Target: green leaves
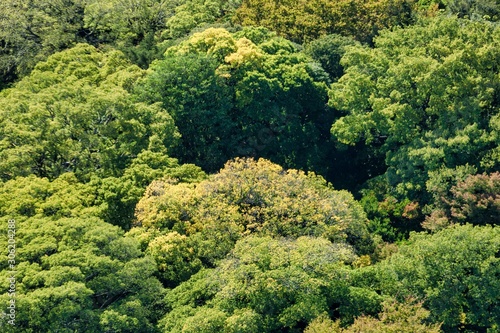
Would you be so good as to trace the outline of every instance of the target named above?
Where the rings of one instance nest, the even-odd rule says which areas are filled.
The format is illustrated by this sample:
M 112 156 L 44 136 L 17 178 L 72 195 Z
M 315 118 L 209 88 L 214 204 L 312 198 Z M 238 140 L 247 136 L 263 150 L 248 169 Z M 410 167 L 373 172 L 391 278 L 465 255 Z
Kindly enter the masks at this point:
M 349 292 L 345 285 L 344 263 L 349 262 L 355 257 L 351 249 L 345 245 L 333 244 L 326 239 L 310 237 L 301 237 L 295 240 L 278 239 L 251 236 L 238 241 L 230 256 L 221 262 L 216 269 L 201 272 L 195 275 L 188 281 L 169 292 L 167 298 L 173 310 L 162 319 L 161 324 L 167 332 L 191 331 L 196 323 L 207 332 L 248 332 L 255 330 L 266 332 L 297 329 L 329 309 L 334 304 L 344 302 L 344 298 Z
M 350 241 L 361 252 L 367 251 L 371 243 L 366 231 L 366 217 L 361 208 L 346 191 L 334 191 L 321 177 L 312 174 L 308 175 L 295 170 L 286 171 L 277 165 L 265 160 L 237 159 L 228 163 L 221 172 L 200 183 L 195 187 L 166 180 L 153 182 L 148 188 L 144 197 L 137 206 L 136 214 L 138 224 L 148 228 L 152 227 L 184 233 L 198 239 L 201 253 L 207 253 L 205 259 L 212 263 L 215 258 L 221 258 L 230 251 L 234 242 L 242 236 L 254 233 L 295 238 L 304 235 L 322 236 L 336 242 Z
M 387 179 L 398 195 L 427 204 L 430 194 L 425 192 L 425 184 L 432 173 L 442 168 L 456 169 L 468 164 L 480 170 L 495 170 L 498 163 L 492 156 L 497 144 L 495 136 L 495 118 L 498 111 L 498 102 L 492 93 L 499 84 L 497 63 L 499 59 L 498 46 L 500 36 L 497 27 L 487 23 L 465 21 L 451 18 L 441 18 L 423 22 L 412 27 L 383 33 L 376 40 L 376 48 L 350 47 L 341 62 L 347 67 L 345 76 L 331 86 L 329 104 L 347 114 L 333 123 L 332 133 L 341 143 L 353 145 L 361 141 L 386 155 Z
M 149 103 L 162 102 L 163 107 L 171 113 L 182 136 L 182 144 L 172 152 L 182 162 L 195 163 L 208 172 L 216 172 L 228 159 L 239 156 L 272 158 L 286 167 L 309 169 L 316 167 L 323 172 L 326 168 L 319 161 L 330 149 L 328 140 L 323 140 L 330 135 L 324 123 L 333 116 L 326 106 L 326 73 L 316 65 L 311 65 L 311 59 L 298 52 L 297 47 L 285 40 L 277 38 L 262 29 L 245 29 L 233 35 L 223 29 L 210 28 L 167 50 L 164 59 L 154 63 L 148 76 L 139 88 L 141 97 Z
M 80 44 L 76 48 L 51 56 L 47 62 L 39 64 L 33 73 L 11 89 L 4 91 L 0 97 L 2 104 L 0 111 L 2 118 L 0 150 L 0 176 L 5 179 L 32 174 L 43 177 L 55 178 L 64 172 L 73 171 L 79 178 L 88 180 L 90 173 L 96 172 L 104 176 L 119 175 L 141 151 L 148 149 L 155 151 L 162 151 L 173 144 L 177 136 L 172 119 L 157 105 L 150 105 L 134 102 L 128 90 L 142 74 L 140 69 L 129 64 L 119 52 L 113 51 L 107 54 L 99 52 L 91 46 Z
M 412 22 L 416 13 L 413 8 L 414 1 L 368 1 L 346 0 L 332 2 L 323 0 L 307 1 L 283 1 L 272 3 L 260 0 L 245 0 L 236 12 L 234 20 L 238 23 L 247 26 L 264 26 L 277 32 L 284 37 L 297 42 L 309 42 L 323 35 L 335 33 L 352 36 L 361 41 L 370 41 L 380 29 L 406 25 Z
M 498 255 L 500 244 L 498 235 L 500 230 L 496 228 L 466 225 L 453 227 L 443 230 L 431 236 L 414 234 L 409 245 L 403 246 L 400 250 L 378 268 L 382 281 L 382 289 L 388 293 L 399 297 L 412 296 L 424 302 L 425 306 L 431 311 L 430 318 L 433 322 L 442 322 L 445 329 L 450 330 L 455 329 L 462 325 L 466 327 L 477 327 L 483 329 L 494 327 L 499 321 L 498 304 L 498 274 L 500 269 Z
M 128 316 L 132 320 L 138 321 L 136 325 L 151 328 L 149 321 L 155 318 L 153 308 L 160 299 L 163 288 L 152 275 L 155 270 L 154 262 L 147 257 L 143 258 L 136 242 L 124 237 L 120 229 L 95 218 L 65 218 L 53 220 L 46 218 L 31 218 L 17 224 L 16 245 L 16 259 L 19 268 L 16 277 L 16 307 L 18 315 L 16 328 L 23 330 L 54 331 L 58 329 L 93 331 L 100 331 L 99 316 L 103 325 L 110 325 L 110 312 L 102 312 L 108 308 Z M 2 266 L 2 294 L 0 298 L 4 304 L 8 298 L 6 284 L 8 271 Z M 127 312 L 130 301 L 145 309 L 142 313 Z M 2 237 L 1 245 L 6 249 L 6 238 Z
M 39 61 L 43 61 L 52 54 L 72 46 L 77 42 L 84 41 L 83 14 L 84 2 L 80 0 L 32 0 L 5 0 L 0 5 L 0 39 L 2 46 L 0 53 L 0 65 L 1 89 L 5 83 L 11 82 L 18 76 L 23 76 L 29 73 Z

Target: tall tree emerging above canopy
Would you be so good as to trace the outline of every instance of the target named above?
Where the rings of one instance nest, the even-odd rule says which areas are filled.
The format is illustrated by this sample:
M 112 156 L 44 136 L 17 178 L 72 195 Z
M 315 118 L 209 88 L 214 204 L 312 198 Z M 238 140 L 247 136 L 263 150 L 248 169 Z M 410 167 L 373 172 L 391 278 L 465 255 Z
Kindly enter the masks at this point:
M 101 52 L 89 45 L 80 44 L 73 48 L 53 55 L 45 62 L 39 63 L 31 74 L 10 89 L 3 91 L 0 96 L 0 178 L 5 179 L 32 174 L 43 177 L 54 178 L 65 171 L 72 171 L 80 178 L 85 178 L 90 172 L 97 172 L 102 176 L 119 175 L 139 152 L 146 150 L 162 152 L 173 144 L 178 136 L 172 119 L 158 104 L 148 105 L 132 101 L 132 96 L 129 92 L 135 81 L 143 75 L 143 71 L 136 66 L 131 65 L 119 51 Z
M 352 145 L 362 142 L 385 154 L 387 167 L 386 180 L 399 196 L 407 197 L 425 204 L 433 200 L 430 190 L 438 186 L 450 187 L 458 178 L 482 171 L 490 172 L 500 169 L 499 133 L 500 127 L 499 99 L 500 29 L 490 22 L 475 22 L 453 18 L 439 18 L 404 29 L 397 29 L 392 32 L 386 31 L 375 40 L 376 47 L 372 49 L 358 46 L 351 47 L 342 61 L 347 73 L 330 89 L 330 105 L 346 114 L 333 124 L 332 133 L 342 143 Z
M 182 163 L 194 163 L 211 172 L 217 171 L 228 159 L 238 156 L 265 157 L 286 167 L 323 172 L 314 167 L 318 165 L 328 146 L 329 130 L 325 122 L 333 121 L 331 110 L 327 106 L 327 74 L 310 58 L 299 52 L 293 43 L 277 37 L 263 28 L 248 29 L 232 34 L 225 30 L 212 28 L 193 35 L 189 40 L 167 50 L 165 58 L 153 64 L 149 75 L 140 89 L 141 96 L 148 102 L 162 101 L 164 108 L 171 113 L 182 136 L 182 143 L 174 154 Z

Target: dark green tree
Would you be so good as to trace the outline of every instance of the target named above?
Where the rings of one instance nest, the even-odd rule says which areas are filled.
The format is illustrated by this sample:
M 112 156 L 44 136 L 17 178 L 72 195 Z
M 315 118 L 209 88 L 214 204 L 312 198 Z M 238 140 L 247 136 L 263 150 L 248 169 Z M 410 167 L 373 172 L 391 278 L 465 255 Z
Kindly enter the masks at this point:
M 0 89 L 5 87 L 4 85 L 28 74 L 38 62 L 43 61 L 52 54 L 72 46 L 77 42 L 83 42 L 92 38 L 84 27 L 83 19 L 85 4 L 84 0 L 5 0 L 0 3 Z
M 309 58 L 298 52 L 296 46 L 285 40 L 274 37 L 261 29 L 246 29 L 233 35 L 223 29 L 208 29 L 203 32 L 195 34 L 188 40 L 167 50 L 165 59 L 153 64 L 150 72 L 139 92 L 148 103 L 161 101 L 164 108 L 171 113 L 182 136 L 182 143 L 174 155 L 184 163 L 194 163 L 209 172 L 214 172 L 221 168 L 227 159 L 238 156 L 266 157 L 287 167 L 312 170 L 325 174 L 327 168 L 321 169 L 321 160 L 331 148 L 326 120 L 332 118 L 331 110 L 326 107 L 326 73 Z

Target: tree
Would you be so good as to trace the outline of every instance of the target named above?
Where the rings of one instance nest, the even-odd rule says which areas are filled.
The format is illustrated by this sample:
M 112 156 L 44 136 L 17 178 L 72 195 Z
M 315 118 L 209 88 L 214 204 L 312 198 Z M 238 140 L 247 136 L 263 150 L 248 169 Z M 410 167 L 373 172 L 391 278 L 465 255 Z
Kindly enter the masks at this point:
M 413 234 L 408 244 L 400 247 L 399 251 L 376 267 L 367 269 L 368 273 L 375 268 L 376 274 L 367 276 L 370 285 L 377 280 L 381 281 L 378 286 L 383 292 L 399 298 L 412 297 L 424 302 L 424 307 L 430 311 L 429 319 L 434 323 L 443 323 L 443 331 L 470 330 L 478 332 L 485 332 L 489 329 L 496 329 L 500 320 L 499 303 L 499 287 L 498 275 L 500 271 L 500 262 L 497 254 L 500 249 L 499 227 L 475 227 L 471 225 L 456 225 L 437 232 L 431 236 L 424 234 Z
M 0 216 L 9 217 L 19 221 L 23 221 L 29 218 L 62 218 L 79 217 L 83 218 L 100 216 L 106 208 L 96 203 L 96 189 L 85 184 L 79 183 L 74 174 L 67 173 L 53 181 L 43 178 L 38 178 L 33 175 L 26 177 L 20 177 L 0 184 Z
M 148 105 L 134 101 L 129 91 L 134 83 L 143 73 L 138 67 L 130 65 L 120 52 L 114 51 L 103 53 L 88 45 L 81 44 L 71 49 L 54 55 L 45 62 L 38 64 L 32 74 L 21 81 L 14 88 L 3 91 L 0 96 L 1 103 L 0 112 L 1 116 L 0 127 L 0 178 L 6 179 L 33 174 L 43 177 L 55 178 L 64 172 L 72 171 L 82 180 L 88 179 L 90 174 L 95 172 L 103 176 L 119 176 L 137 155 L 145 150 L 165 153 L 165 149 L 172 146 L 178 136 L 172 118 L 158 105 Z
M 96 195 L 96 200 L 95 205 L 105 208 L 99 216 L 107 222 L 120 226 L 127 231 L 131 228 L 134 217 L 134 213 L 136 205 L 143 195 L 148 185 L 155 179 L 165 177 L 169 177 L 181 183 L 187 183 L 198 182 L 206 178 L 206 174 L 198 167 L 191 164 L 187 164 L 179 165 L 177 160 L 169 157 L 163 153 L 146 150 L 139 153 L 137 157 L 133 159 L 129 167 L 124 170 L 122 177 L 109 177 L 101 178 L 94 174 L 91 178 L 87 185 L 95 191 Z
M 177 285 L 188 278 L 202 267 L 213 267 L 231 251 L 238 240 L 252 234 L 296 238 L 302 236 L 324 237 L 334 242 L 352 244 L 358 253 L 365 254 L 372 250 L 373 243 L 366 229 L 366 216 L 360 207 L 346 191 L 334 191 L 321 177 L 293 170 L 284 170 L 280 167 L 265 160 L 237 159 L 227 163 L 222 171 L 197 184 L 179 183 L 170 179 L 156 180 L 149 186 L 136 208 L 136 224 L 140 229 L 131 231 L 136 238 L 141 239 L 144 248 L 157 260 L 158 268 L 166 285 Z
M 43 61 L 52 54 L 72 46 L 76 43 L 86 41 L 90 36 L 83 26 L 83 19 L 85 3 L 81 0 L 5 0 L 0 3 L 0 89 L 5 87 L 4 84 L 13 82 L 17 77 L 22 77 L 28 74 L 38 62 Z
M 330 1 L 323 0 L 307 1 L 286 1 L 268 2 L 261 0 L 245 0 L 236 12 L 234 21 L 245 26 L 263 26 L 277 32 L 282 36 L 299 43 L 312 41 L 323 35 L 335 33 L 347 36 L 351 36 L 360 41 L 369 42 L 381 29 L 407 25 L 413 23 L 415 12 L 413 8 L 414 0 L 381 1 L 377 0 L 365 1 L 354 0 Z
M 216 269 L 202 271 L 169 292 L 166 298 L 168 303 L 174 310 L 166 315 L 160 322 L 159 326 L 165 332 L 191 332 L 196 326 L 207 332 L 258 332 L 297 331 L 302 329 L 321 313 L 340 310 L 343 315 L 348 316 L 342 309 L 352 308 L 353 303 L 364 304 L 363 312 L 368 313 L 376 312 L 381 300 L 367 291 L 360 293 L 348 287 L 345 263 L 351 262 L 355 257 L 351 249 L 347 246 L 340 244 L 333 244 L 324 238 L 300 237 L 296 240 L 276 239 L 269 237 L 248 236 L 238 242 L 228 258 L 222 261 Z
M 420 332 L 437 333 L 441 332 L 439 324 L 429 325 L 423 322 L 429 315 L 429 311 L 424 309 L 421 303 L 414 304 L 410 301 L 400 303 L 393 301 L 385 301 L 383 304 L 383 311 L 379 314 L 379 318 L 367 316 L 361 316 L 356 319 L 353 325 L 346 328 L 341 328 L 337 322 L 333 322 L 328 316 L 323 315 L 315 319 L 306 329 L 303 333 L 397 333 L 409 333 Z
M 346 114 L 333 123 L 332 133 L 340 143 L 354 145 L 360 142 L 370 147 L 374 153 L 378 152 L 385 155 L 385 188 L 392 190 L 381 194 L 394 196 L 399 200 L 408 199 L 419 204 L 427 213 L 434 201 L 431 188 L 440 178 L 449 188 L 464 175 L 498 170 L 498 114 L 499 106 L 495 91 L 499 84 L 498 73 L 500 30 L 492 24 L 484 22 L 474 22 L 452 18 L 437 18 L 408 28 L 385 32 L 375 40 L 376 48 L 351 47 L 342 60 L 347 72 L 330 90 L 330 105 Z M 451 175 L 448 180 L 443 179 L 442 174 Z
M 157 61 L 152 65 L 150 74 L 139 88 L 139 93 L 147 103 L 162 102 L 162 106 L 171 113 L 182 136 L 182 143 L 174 154 L 183 163 L 195 163 L 208 172 L 216 172 L 228 159 L 239 156 L 268 158 L 287 167 L 308 170 L 312 169 L 325 174 L 328 168 L 321 167 L 321 158 L 330 152 L 329 133 L 324 121 L 333 115 L 326 106 L 326 87 L 327 75 L 319 66 L 311 64 L 312 60 L 299 52 L 292 43 L 275 37 L 262 29 L 245 29 L 233 35 L 223 29 L 212 28 L 195 34 L 188 40 L 168 49 L 164 60 Z
M 472 19 L 484 19 L 494 21 L 498 21 L 500 18 L 500 6 L 497 0 L 453 0 L 448 2 L 446 7 L 447 11 L 460 17 L 466 17 Z
M 315 60 L 320 63 L 322 67 L 329 75 L 331 80 L 334 81 L 338 80 L 344 73 L 343 67 L 340 63 L 341 58 L 345 54 L 347 46 L 359 45 L 351 38 L 333 34 L 331 35 L 326 35 L 312 41 L 305 46 L 305 52 Z
M 96 218 L 47 218 L 33 217 L 26 220 L 16 222 L 16 325 L 14 331 L 28 332 L 35 331 L 46 332 L 71 331 L 102 332 L 128 324 L 126 332 L 154 332 L 154 325 L 158 317 L 156 307 L 161 304 L 163 291 L 161 284 L 152 276 L 156 269 L 153 260 L 142 255 L 138 248 L 138 243 L 131 239 L 123 237 L 123 231 Z M 5 260 L 0 266 L 2 279 L 0 300 L 3 305 L 10 299 L 7 293 L 10 271 Z M 7 236 L 0 241 L 3 247 L 7 249 Z M 1 318 L 3 328 L 9 329 L 5 318 Z M 1 216 L 4 224 L 8 217 Z
M 98 37 L 100 41 L 112 45 L 123 52 L 130 60 L 143 68 L 147 68 L 153 60 L 160 58 L 166 47 L 173 41 L 184 38 L 196 27 L 227 21 L 239 4 L 239 1 L 227 1 L 215 0 L 211 1 L 189 0 L 176 1 L 156 0 L 142 0 L 138 1 L 124 0 L 114 0 L 105 2 L 94 0 L 88 0 L 85 10 L 85 27 Z
M 162 101 L 162 105 L 173 117 L 182 135 L 180 145 L 172 152 L 184 162 L 196 163 L 208 171 L 215 171 L 226 161 L 230 158 L 233 145 L 226 141 L 234 132 L 234 125 L 229 116 L 229 110 L 231 106 L 231 96 L 221 77 L 215 73 L 218 65 L 212 57 L 192 55 L 171 55 L 164 60 L 153 65 L 151 74 L 147 80 L 147 90 L 152 96 L 146 100 L 150 102 Z M 139 88 L 141 94 L 145 94 L 143 87 Z
M 461 181 L 450 189 L 450 193 L 444 194 L 441 198 L 441 208 L 434 211 L 426 219 L 422 225 L 428 229 L 436 230 L 454 223 L 463 223 L 467 222 L 476 225 L 498 225 L 500 221 L 500 173 L 496 172 L 489 175 L 484 174 L 472 175 L 468 176 L 464 181 Z

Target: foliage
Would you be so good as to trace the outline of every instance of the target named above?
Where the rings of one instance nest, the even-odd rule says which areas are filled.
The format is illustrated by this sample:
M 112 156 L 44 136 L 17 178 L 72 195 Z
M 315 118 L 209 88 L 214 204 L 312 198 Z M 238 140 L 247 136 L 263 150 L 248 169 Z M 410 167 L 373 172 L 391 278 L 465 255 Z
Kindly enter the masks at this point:
M 131 66 L 121 53 L 114 51 L 103 53 L 88 45 L 80 44 L 74 48 L 51 56 L 46 62 L 39 63 L 31 75 L 1 94 L 0 120 L 0 178 L 6 179 L 33 174 L 42 177 L 54 178 L 65 172 L 72 171 L 81 179 L 88 179 L 89 174 L 95 172 L 103 176 L 118 176 L 131 163 L 132 159 L 145 150 L 162 152 L 173 144 L 178 135 L 171 117 L 157 105 L 151 105 L 135 102 L 128 91 L 136 80 L 142 76 L 142 72 L 137 66 Z
M 171 158 L 162 153 L 147 150 L 141 152 L 137 157 L 133 159 L 129 167 L 125 169 L 121 177 L 113 177 L 99 178 L 95 174 L 87 184 L 96 191 L 96 203 L 104 208 L 104 212 L 99 216 L 107 222 L 120 226 L 126 230 L 130 229 L 134 216 L 135 206 L 143 195 L 146 188 L 153 180 L 163 177 L 170 177 L 181 183 L 188 183 L 202 181 L 207 175 L 198 167 L 191 164 L 187 164 L 179 165 L 176 159 Z
M 0 90 L 6 83 L 11 82 L 19 76 L 23 76 L 29 73 L 39 61 L 43 61 L 52 54 L 72 46 L 77 42 L 84 42 L 88 36 L 83 24 L 84 0 L 5 0 L 0 2 Z
M 318 317 L 309 324 L 303 333 L 397 333 L 409 333 L 420 332 L 437 333 L 441 332 L 440 325 L 428 325 L 423 322 L 429 316 L 429 312 L 423 308 L 421 303 L 415 304 L 408 302 L 401 303 L 395 302 L 385 301 L 383 311 L 379 314 L 379 318 L 364 316 L 359 317 L 355 320 L 354 324 L 346 328 L 341 328 L 338 323 L 331 320 L 328 316 L 324 315 Z
M 333 116 L 326 106 L 326 74 L 316 65 L 311 65 L 312 60 L 300 53 L 292 43 L 275 37 L 261 29 L 245 29 L 233 35 L 223 29 L 212 28 L 195 34 L 188 40 L 167 50 L 165 59 L 155 62 L 143 85 L 139 87 L 139 93 L 147 103 L 162 102 L 163 107 L 171 113 L 182 135 L 181 144 L 173 154 L 184 163 L 194 163 L 209 172 L 216 172 L 228 159 L 238 156 L 246 156 L 270 158 L 286 167 L 305 169 L 317 168 L 322 174 L 328 167 L 319 160 L 329 152 L 329 133 L 324 123 Z
M 346 283 L 346 268 L 343 264 L 351 261 L 354 257 L 353 251 L 344 245 L 330 243 L 326 239 L 310 237 L 300 237 L 295 240 L 275 239 L 268 237 L 249 236 L 237 242 L 230 256 L 219 264 L 218 268 L 196 275 L 167 294 L 167 303 L 175 310 L 166 315 L 159 323 L 164 332 L 178 332 L 191 331 L 197 322 L 205 332 L 262 332 L 293 331 L 303 327 L 321 313 L 335 310 L 338 306 L 348 308 L 353 297 L 358 302 L 366 295 L 353 293 Z M 374 299 L 374 304 L 369 303 L 364 310 L 368 311 L 378 307 L 379 299 Z
M 344 191 L 334 191 L 321 177 L 293 170 L 284 170 L 280 167 L 265 160 L 237 159 L 228 163 L 220 172 L 197 184 L 180 183 L 169 178 L 155 181 L 148 187 L 144 196 L 136 206 L 136 225 L 141 228 L 132 229 L 131 233 L 156 260 L 160 278 L 166 286 L 175 286 L 187 279 L 202 267 L 213 267 L 231 251 L 238 240 L 252 234 L 280 237 L 321 236 L 335 242 L 352 244 L 357 252 L 362 254 L 370 252 L 374 246 L 366 228 L 366 217 L 360 206 L 353 200 L 351 195 Z
M 227 21 L 226 17 L 230 17 L 239 4 L 239 0 L 231 1 L 214 0 L 210 1 L 194 0 L 171 1 L 161 0 L 142 0 L 138 1 L 124 0 L 115 0 L 103 2 L 96 0 L 89 0 L 85 10 L 85 27 L 98 37 L 100 41 L 110 44 L 125 53 L 128 58 L 143 68 L 147 68 L 153 60 L 160 58 L 169 42 L 184 37 L 197 27 L 215 23 Z
M 468 222 L 477 225 L 487 225 L 485 224 L 498 225 L 500 222 L 500 173 L 497 172 L 490 175 L 483 174 L 475 175 L 471 175 L 464 180 L 451 188 L 449 196 L 441 198 L 442 202 L 442 208 L 438 210 L 433 211 L 431 215 L 427 217 L 423 225 L 428 229 L 435 230 L 453 223 L 461 223 Z
M 408 245 L 401 246 L 398 252 L 376 267 L 377 275 L 381 282 L 380 288 L 385 292 L 400 298 L 409 297 L 415 297 L 417 301 L 423 301 L 425 306 L 430 312 L 429 319 L 435 323 L 442 323 L 445 331 L 453 332 L 459 328 L 478 331 L 497 328 L 500 320 L 499 303 L 499 284 L 498 275 L 500 271 L 500 260 L 498 256 L 500 245 L 499 228 L 487 227 L 474 227 L 470 225 L 449 227 L 430 236 L 423 234 L 413 234 Z
M 112 327 L 119 327 L 126 322 L 127 328 L 123 332 L 153 332 L 157 314 L 155 308 L 161 302 L 162 286 L 152 275 L 156 269 L 153 260 L 142 256 L 137 243 L 129 238 L 124 238 L 121 230 L 96 218 L 45 218 L 33 217 L 23 221 L 16 222 L 16 322 L 15 331 L 28 332 L 84 331 L 89 332 L 105 331 Z M 1 284 L 0 303 L 7 304 L 9 297 L 7 293 L 10 270 L 6 269 L 7 262 L 3 261 L 0 266 Z M 3 248 L 7 249 L 7 237 L 2 237 L 0 243 Z M 2 318 L 2 327 L 11 326 L 6 324 L 7 318 Z M 2 224 L 9 218 L 2 216 Z
M 85 218 L 102 214 L 103 207 L 96 203 L 95 189 L 78 182 L 74 174 L 67 173 L 51 182 L 45 178 L 38 178 L 33 175 L 26 177 L 19 177 L 1 184 L 0 189 L 0 216 L 6 216 L 21 221 L 31 218 L 45 218 L 49 217 L 54 219 L 76 217 Z
M 334 81 L 338 80 L 344 73 L 342 65 L 340 63 L 341 58 L 345 54 L 347 45 L 348 46 L 358 45 L 352 38 L 333 34 L 331 35 L 327 35 L 314 40 L 307 44 L 304 51 L 315 60 L 320 63 L 322 67 L 329 75 L 331 80 Z
M 384 241 L 393 242 L 407 238 L 409 234 L 415 227 L 413 219 L 419 217 L 418 210 L 418 204 L 412 204 L 408 199 L 400 200 L 391 195 L 381 196 L 374 190 L 364 190 L 362 199 L 360 201 L 370 221 L 368 227 L 371 233 L 381 236 Z
M 449 12 L 458 16 L 459 17 L 468 17 L 472 19 L 484 19 L 494 21 L 498 21 L 500 18 L 500 3 L 496 0 L 453 0 L 448 2 L 446 7 Z
M 362 253 L 370 250 L 372 244 L 366 230 L 366 217 L 361 208 L 346 191 L 334 191 L 321 177 L 293 170 L 285 171 L 279 166 L 262 159 L 255 161 L 248 159 L 237 159 L 227 163 L 221 172 L 194 186 L 169 180 L 154 181 L 148 188 L 145 195 L 138 204 L 136 213 L 138 225 L 174 231 L 185 234 L 197 240 L 202 256 L 211 263 L 216 258 L 221 258 L 230 251 L 235 241 L 245 235 L 253 233 L 287 237 L 298 237 L 304 235 L 322 236 L 333 241 L 346 241 L 352 244 Z
M 166 23 L 167 29 L 161 33 L 163 37 L 177 38 L 185 36 L 196 27 L 211 23 L 227 21 L 231 17 L 235 10 L 239 7 L 241 0 L 213 0 L 209 1 L 193 0 L 181 1 L 178 6 L 176 6 L 174 15 L 168 19 Z
M 293 1 L 287 0 L 272 2 L 260 0 L 244 0 L 240 8 L 236 12 L 234 21 L 243 25 L 263 26 L 275 31 L 286 38 L 298 42 L 311 41 L 323 35 L 335 33 L 352 36 L 361 41 L 369 41 L 383 28 L 406 25 L 412 23 L 415 15 L 413 8 L 414 0 L 372 0 L 368 1 L 354 0 L 330 1 L 325 0 L 303 1 Z
M 120 226 L 126 230 L 130 228 L 134 214 L 135 206 L 144 193 L 146 186 L 155 178 L 165 176 L 171 177 L 180 182 L 190 183 L 204 179 L 205 175 L 199 168 L 192 165 L 179 166 L 176 160 L 155 153 L 147 152 L 139 155 L 125 171 L 124 175 L 119 178 L 115 177 L 99 178 L 94 175 L 88 183 L 80 183 L 73 173 L 65 173 L 52 181 L 32 175 L 25 177 L 19 177 L 0 184 L 0 215 L 23 220 L 30 217 L 44 218 L 83 217 L 93 216 L 101 218 L 105 221 Z M 159 162 L 163 165 L 154 165 Z
M 500 330 L 499 201 L 500 140 L 499 5 L 497 0 L 278 0 L 269 2 L 257 0 L 1 0 L 0 5 L 0 225 L 11 234 L 0 237 L 4 259 L 0 263 L 0 326 L 4 332 L 291 332 L 496 332 Z M 16 327 L 9 326 L 5 306 L 15 299 Z M 12 227 L 15 223 L 15 273 L 4 256 L 13 253 Z M 359 204 L 349 192 L 335 190 L 329 182 L 359 194 Z M 12 273 L 16 280 L 15 298 L 8 294 Z
M 342 60 L 347 72 L 339 81 L 333 84 L 330 93 L 330 105 L 346 113 L 332 125 L 332 133 L 341 143 L 353 145 L 361 141 L 375 151 L 385 154 L 386 170 L 385 174 L 390 192 L 386 194 L 418 202 L 421 207 L 433 202 L 432 193 L 426 186 L 427 182 L 443 173 L 453 176 L 445 186 L 451 187 L 460 175 L 495 170 L 499 167 L 498 151 L 498 97 L 496 92 L 500 83 L 498 73 L 500 31 L 493 24 L 440 17 L 408 28 L 385 32 L 377 38 L 375 48 L 351 47 Z

